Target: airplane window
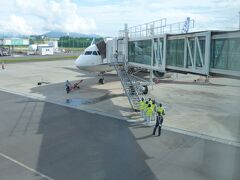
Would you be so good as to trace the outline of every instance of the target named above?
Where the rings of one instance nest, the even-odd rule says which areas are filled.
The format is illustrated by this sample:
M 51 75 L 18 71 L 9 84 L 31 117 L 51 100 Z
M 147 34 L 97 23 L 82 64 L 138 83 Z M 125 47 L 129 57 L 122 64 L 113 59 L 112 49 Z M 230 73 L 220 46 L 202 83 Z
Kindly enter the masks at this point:
M 92 53 L 92 51 L 86 51 L 84 55 L 91 55 Z
M 98 55 L 96 51 L 93 51 L 93 55 Z
M 97 50 L 98 55 L 101 55 L 99 50 L 98 52 Z

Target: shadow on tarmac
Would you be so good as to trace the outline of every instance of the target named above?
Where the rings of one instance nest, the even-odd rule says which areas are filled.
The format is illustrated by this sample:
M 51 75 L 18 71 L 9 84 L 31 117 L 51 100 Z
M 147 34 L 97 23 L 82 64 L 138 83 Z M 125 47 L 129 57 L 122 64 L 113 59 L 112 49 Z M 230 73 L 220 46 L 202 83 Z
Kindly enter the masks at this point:
M 102 116 L 49 103 L 34 101 L 15 95 L 11 95 L 15 102 L 9 101 L 2 102 L 6 106 L 14 107 L 5 115 L 10 119 L 6 128 L 9 128 L 11 137 L 7 136 L 9 139 L 8 143 L 3 144 L 0 138 L 0 153 L 5 149 L 8 155 L 16 158 L 23 163 L 29 166 L 37 161 L 36 170 L 56 180 L 71 180 L 80 179 L 99 180 L 103 179 L 128 180 L 136 179 L 141 180 L 153 180 L 157 179 L 148 166 L 146 162 L 148 157 L 136 141 L 135 138 L 129 129 L 126 122 L 115 119 Z M 22 174 L 15 175 L 20 179 L 24 179 L 27 177 L 21 177 Z M 40 177 L 34 175 L 28 179 L 37 179 Z M 42 138 L 36 142 L 35 137 L 40 135 Z M 33 151 L 33 144 L 38 144 L 37 149 Z M 21 137 L 15 136 L 21 131 Z M 32 156 L 37 150 L 38 156 Z M 4 177 L 9 178 L 7 171 Z M 14 136 L 17 139 L 11 142 Z M 35 133 L 32 133 L 35 126 Z M 0 112 L 6 110 L 2 108 Z M 10 123 L 15 121 L 15 125 Z M 14 168 L 11 172 L 14 173 Z M 2 173 L 0 168 L 0 175 Z
M 169 131 L 163 129 L 161 137 L 157 137 L 149 136 L 153 128 L 134 128 L 140 124 L 136 123 L 129 123 L 115 119 L 53 104 L 39 101 L 33 101 L 28 98 L 1 92 L 0 112 L 2 116 L 0 130 L 0 152 L 8 155 L 46 175 L 56 180 L 67 179 L 71 180 L 80 179 L 99 180 L 103 179 L 130 180 L 134 179 L 143 180 L 168 179 L 194 179 L 201 180 L 214 179 L 223 180 L 227 179 L 238 180 L 240 175 L 239 169 L 240 165 L 240 148 Z M 13 176 L 13 179 L 38 180 L 40 177 L 31 173 L 26 176 L 24 168 L 20 170 L 13 166 L 8 167 L 9 171 L 0 168 L 1 179 L 8 179 Z M 0 164 L 7 164 L 0 159 Z
M 108 111 L 107 107 L 115 110 L 112 114 L 110 109 L 109 114 L 115 115 L 122 116 L 122 112 L 127 112 L 132 114 L 125 116 L 131 119 L 137 119 L 139 116 L 135 113 L 134 115 L 129 103 L 129 107 L 119 106 L 113 103 L 112 99 L 120 97 L 124 97 L 125 95 L 122 89 L 115 89 L 111 88 L 111 91 L 106 88 L 101 88 L 105 85 L 99 85 L 97 81 L 98 81 L 98 77 L 94 77 L 84 80 L 80 85 L 80 89 L 76 89 L 67 94 L 65 90 L 65 82 L 59 83 L 53 83 L 46 85 L 38 86 L 31 89 L 31 93 L 39 94 L 45 97 L 46 99 L 55 101 L 56 102 L 64 104 L 75 107 L 83 107 L 89 105 L 96 107 L 96 105 L 101 112 L 101 108 L 103 108 L 103 113 Z M 106 79 L 106 84 L 118 81 L 118 76 L 110 74 L 106 74 L 105 81 Z M 121 94 L 117 93 L 118 94 L 111 93 L 115 90 L 123 92 Z M 71 84 L 75 83 L 77 81 L 72 81 Z M 100 87 L 96 89 L 94 86 Z M 72 69 L 74 68 L 69 68 Z

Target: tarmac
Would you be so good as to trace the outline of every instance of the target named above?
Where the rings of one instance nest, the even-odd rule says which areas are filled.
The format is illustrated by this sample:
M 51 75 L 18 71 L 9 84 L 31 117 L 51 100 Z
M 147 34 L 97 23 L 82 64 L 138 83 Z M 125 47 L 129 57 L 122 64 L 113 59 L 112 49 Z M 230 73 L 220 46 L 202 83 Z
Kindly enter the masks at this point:
M 171 180 L 175 179 L 182 180 L 190 179 L 199 180 L 239 180 L 240 176 L 240 147 L 192 136 L 163 129 L 160 137 L 151 135 L 153 128 L 145 126 L 140 122 L 131 123 L 114 118 L 92 113 L 77 109 L 26 97 L 0 91 L 0 176 L 0 180 L 14 180 L 18 179 L 29 180 L 121 180 L 158 180 L 162 179 L 167 180 Z
M 106 74 L 104 85 L 99 85 L 97 75 L 81 71 L 75 68 L 73 60 L 18 63 L 5 64 L 5 69 L 0 71 L 0 180 L 22 179 L 27 180 L 51 180 L 80 179 L 99 180 L 104 179 L 129 180 L 133 179 L 144 180 L 166 179 L 227 180 L 240 180 L 240 116 L 238 108 L 240 104 L 240 80 L 225 78 L 211 78 L 207 84 L 203 78 L 193 75 L 178 75 L 174 74 L 169 78 L 161 80 L 159 84 L 149 87 L 149 96 L 162 103 L 166 110 L 161 137 L 152 135 L 153 126 L 147 126 L 137 112 L 133 112 L 121 86 L 119 79 L 114 71 Z M 65 83 L 66 79 L 73 83 L 83 80 L 79 88 L 67 94 L 65 90 Z
M 6 64 L 5 69 L 0 71 L 0 90 L 30 97 L 61 105 L 96 113 L 103 115 L 125 120 L 129 122 L 141 122 L 142 120 L 138 113 L 133 112 L 121 86 L 119 79 L 114 71 L 106 74 L 105 79 L 106 83 L 103 85 L 98 85 L 98 78 L 96 74 L 80 71 L 74 66 L 74 60 L 62 60 L 60 61 L 34 62 Z M 240 80 L 225 78 L 210 78 L 210 82 L 206 83 L 203 78 L 195 75 L 179 75 L 173 74 L 170 78 L 161 80 L 160 83 L 149 88 L 149 97 L 154 97 L 157 101 L 162 103 L 166 110 L 166 114 L 164 122 L 164 128 L 169 130 L 224 143 L 240 146 L 240 114 L 239 110 L 240 100 Z M 84 80 L 80 85 L 80 89 L 77 89 L 67 94 L 64 86 L 66 79 L 73 83 L 79 80 Z M 37 84 L 42 81 L 42 85 Z

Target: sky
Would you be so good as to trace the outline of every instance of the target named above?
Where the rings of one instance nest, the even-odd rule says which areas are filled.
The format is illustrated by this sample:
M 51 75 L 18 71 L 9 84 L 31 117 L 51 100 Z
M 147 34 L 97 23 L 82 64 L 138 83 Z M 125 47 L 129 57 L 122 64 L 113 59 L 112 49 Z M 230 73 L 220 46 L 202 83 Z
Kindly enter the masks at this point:
M 156 0 L 72 0 L 0 0 L 0 34 L 8 33 L 23 34 L 23 35 L 42 34 L 51 31 L 74 32 L 88 34 L 96 34 L 104 36 L 117 36 L 119 30 L 124 28 L 124 24 L 127 23 L 129 27 L 163 18 L 167 18 L 167 24 L 183 21 L 188 17 L 195 20 L 195 30 L 233 30 L 239 27 L 239 22 L 240 0 Z

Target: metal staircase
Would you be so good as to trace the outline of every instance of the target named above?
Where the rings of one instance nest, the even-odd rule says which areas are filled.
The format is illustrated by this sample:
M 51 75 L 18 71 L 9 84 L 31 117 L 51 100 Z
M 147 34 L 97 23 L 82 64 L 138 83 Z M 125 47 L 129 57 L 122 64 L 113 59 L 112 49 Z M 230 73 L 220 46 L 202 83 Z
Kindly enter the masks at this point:
M 121 81 L 121 83 L 131 105 L 133 110 L 138 111 L 139 109 L 139 100 L 146 95 L 143 94 L 143 90 L 141 85 L 139 81 L 134 77 L 130 75 L 127 71 L 125 67 L 125 64 L 121 62 L 116 62 L 118 63 L 112 63 Z

